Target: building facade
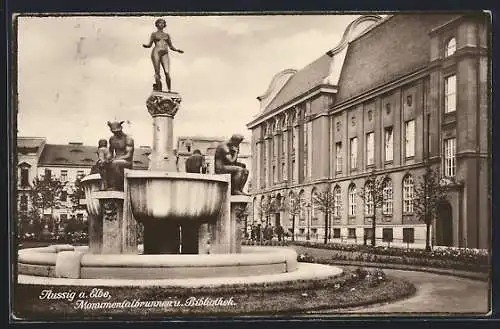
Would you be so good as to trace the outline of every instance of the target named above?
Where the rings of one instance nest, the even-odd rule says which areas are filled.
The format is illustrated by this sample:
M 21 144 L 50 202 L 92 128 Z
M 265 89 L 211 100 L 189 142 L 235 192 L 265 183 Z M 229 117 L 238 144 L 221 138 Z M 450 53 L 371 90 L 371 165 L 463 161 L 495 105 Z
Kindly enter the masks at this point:
M 292 231 L 292 217 L 286 206 L 292 193 L 299 196 L 305 205 L 297 216 L 293 230 L 299 238 L 308 235 L 321 238 L 325 233 L 324 215 L 311 202 L 315 193 L 329 189 L 334 194 L 334 207 L 328 234 L 335 241 L 361 243 L 370 230 L 373 207 L 364 203 L 360 195 L 370 174 L 385 177 L 383 207 L 377 217 L 376 239 L 394 244 L 425 245 L 426 226 L 415 214 L 415 188 L 428 163 L 438 172 L 447 188 L 447 201 L 440 205 L 438 215 L 433 222 L 431 234 L 434 245 L 476 248 L 489 248 L 491 239 L 490 162 L 489 47 L 488 18 L 481 14 L 401 14 L 383 18 L 373 15 L 361 16 L 348 26 L 339 45 L 301 70 L 284 70 L 275 76 L 265 94 L 259 97 L 261 112 L 247 125 L 252 132 L 252 153 L 254 222 L 263 221 L 259 207 L 266 202 L 277 204 L 271 225 L 280 224 Z
M 42 137 L 17 137 L 17 214 L 18 218 L 29 216 L 31 206 L 30 193 L 33 186 L 33 181 L 37 178 L 42 179 L 48 175 L 60 181 L 63 185 L 61 193 L 57 197 L 57 207 L 42 210 L 43 219 L 47 230 L 50 223 L 63 223 L 68 219 L 73 217 L 85 222 L 87 218 L 85 207 L 76 207 L 71 197 L 75 190 L 75 181 L 89 174 L 92 167 L 97 160 L 97 146 L 87 146 L 77 142 L 64 145 L 46 143 L 46 139 Z M 149 162 L 148 155 L 152 152 L 149 147 L 144 146 L 134 149 L 134 169 L 147 169 Z

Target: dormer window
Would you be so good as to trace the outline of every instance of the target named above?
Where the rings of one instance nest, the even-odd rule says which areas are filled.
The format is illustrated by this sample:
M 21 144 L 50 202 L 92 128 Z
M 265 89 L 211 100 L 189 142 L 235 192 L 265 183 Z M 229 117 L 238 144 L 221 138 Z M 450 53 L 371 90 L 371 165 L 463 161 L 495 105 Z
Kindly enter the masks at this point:
M 445 57 L 448 57 L 454 54 L 456 50 L 456 40 L 453 36 L 451 39 L 450 38 L 446 44 L 445 51 Z

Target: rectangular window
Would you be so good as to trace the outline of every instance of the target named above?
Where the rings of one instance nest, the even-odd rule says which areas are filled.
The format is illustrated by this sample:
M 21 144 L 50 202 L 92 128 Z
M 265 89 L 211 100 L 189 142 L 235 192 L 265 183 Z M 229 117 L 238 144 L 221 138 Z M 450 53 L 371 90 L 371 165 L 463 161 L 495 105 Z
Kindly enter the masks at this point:
M 276 167 L 274 164 L 272 167 L 272 181 L 273 183 L 277 181 L 276 178 Z
M 357 137 L 355 137 L 350 139 L 350 168 L 352 169 L 356 169 L 357 167 Z
M 445 91 L 444 95 L 445 99 L 445 113 L 448 113 L 456 111 L 456 75 L 452 75 L 445 78 Z
M 413 213 L 414 197 L 414 184 L 412 176 L 407 176 L 403 181 L 403 212 L 407 214 L 409 214 Z
M 364 237 L 367 239 L 371 239 L 372 235 L 372 231 L 373 232 L 371 228 L 364 228 Z
M 403 228 L 403 242 L 406 243 L 414 243 L 414 228 Z
M 28 196 L 26 195 L 21 195 L 20 198 L 20 210 L 23 211 L 27 211 L 28 209 Z
M 333 231 L 333 238 L 340 238 L 341 236 L 341 232 L 340 228 L 334 228 Z
M 356 239 L 356 229 L 354 228 L 348 228 L 348 238 L 351 239 Z
M 393 229 L 391 228 L 383 228 L 383 241 L 386 242 L 392 242 L 393 240 Z
M 84 171 L 82 170 L 78 170 L 77 173 L 77 179 L 79 179 L 83 178 L 84 174 Z
M 66 170 L 61 170 L 61 178 L 60 176 L 61 182 L 67 182 L 68 178 L 68 171 Z
M 292 182 L 296 182 L 296 176 L 295 171 L 296 173 L 295 169 L 296 163 L 295 165 L 295 160 L 292 160 L 292 175 L 291 173 L 292 178 Z
M 374 134 L 375 133 L 371 132 L 367 134 L 366 135 L 366 150 L 367 166 L 373 165 L 374 163 Z
M 67 191 L 61 191 L 61 198 L 60 196 L 61 201 L 66 202 L 67 200 Z
M 336 172 L 342 172 L 343 161 L 342 154 L 342 143 L 337 141 L 335 150 L 336 162 Z
M 454 177 L 456 173 L 456 139 L 454 138 L 449 138 L 451 139 L 446 139 L 444 142 L 444 173 L 446 177 Z
M 29 186 L 29 172 L 28 168 L 21 168 L 21 186 Z
M 409 157 L 413 157 L 415 154 L 415 123 L 414 119 L 409 121 L 405 122 L 405 154 L 407 158 Z
M 45 172 L 44 177 L 47 178 L 51 178 L 52 174 L 51 175 L 51 170 L 49 169 L 45 169 Z
M 386 127 L 384 131 L 384 137 L 385 157 L 385 161 L 392 161 L 393 159 L 393 128 L 391 127 Z
M 281 170 L 282 180 L 286 180 L 287 178 L 285 174 L 286 174 L 285 169 L 285 163 L 282 163 Z

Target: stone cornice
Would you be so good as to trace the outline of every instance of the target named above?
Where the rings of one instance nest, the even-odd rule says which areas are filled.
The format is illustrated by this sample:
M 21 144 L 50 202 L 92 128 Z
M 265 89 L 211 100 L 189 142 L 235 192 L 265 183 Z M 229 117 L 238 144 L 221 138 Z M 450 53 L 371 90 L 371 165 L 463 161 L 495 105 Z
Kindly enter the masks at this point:
M 344 100 L 343 101 L 333 105 L 328 111 L 329 114 L 333 114 L 341 111 L 345 109 L 364 102 L 373 98 L 377 96 L 409 83 L 414 82 L 430 74 L 430 73 L 434 67 L 426 67 L 418 69 L 399 78 L 375 87 L 360 94 L 349 98 Z
M 296 97 L 292 99 L 283 105 L 266 113 L 262 113 L 256 118 L 247 124 L 247 128 L 252 129 L 252 128 L 289 109 L 294 106 L 322 93 L 336 93 L 338 90 L 337 86 L 321 84 L 321 85 L 316 86 Z

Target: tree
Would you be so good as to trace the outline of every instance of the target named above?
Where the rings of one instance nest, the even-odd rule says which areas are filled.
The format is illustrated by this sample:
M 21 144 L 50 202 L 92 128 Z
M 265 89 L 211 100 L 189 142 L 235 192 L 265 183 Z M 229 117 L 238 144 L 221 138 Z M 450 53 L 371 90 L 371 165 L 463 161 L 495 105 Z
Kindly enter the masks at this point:
M 259 206 L 259 211 L 261 219 L 263 216 L 266 220 L 266 225 L 270 225 L 269 224 L 270 215 L 277 212 L 278 210 L 274 202 L 272 202 L 270 198 L 267 198 L 263 200 Z
M 326 191 L 318 192 L 314 194 L 312 199 L 314 207 L 324 213 L 325 228 L 324 243 L 326 244 L 328 241 L 329 217 L 333 213 L 334 209 L 334 196 L 333 192 L 328 189 Z
M 300 197 L 300 196 L 292 192 L 289 197 L 288 203 L 285 203 L 285 209 L 289 212 L 292 217 L 292 241 L 294 241 L 295 237 L 295 220 L 296 216 L 299 216 L 303 206 L 303 201 Z
M 427 162 L 425 172 L 415 186 L 414 211 L 415 216 L 426 224 L 426 250 L 431 251 L 430 240 L 430 228 L 434 218 L 436 218 L 440 204 L 446 200 L 446 185 L 440 183 L 439 175 L 437 171 L 431 168 L 431 167 Z
M 244 220 L 245 220 L 242 226 L 242 228 L 245 238 L 247 235 L 247 220 L 249 213 L 249 204 L 245 204 L 244 206 L 240 206 L 236 208 L 236 216 L 240 223 Z
M 53 209 L 60 206 L 60 198 L 63 187 L 61 181 L 47 174 L 42 178 L 36 177 L 33 182 L 30 192 L 31 206 L 31 210 L 30 212 L 36 226 L 37 219 L 41 225 L 43 215 L 48 208 L 53 215 Z
M 376 218 L 377 210 L 383 208 L 384 198 L 384 189 L 386 177 L 382 176 L 377 177 L 373 170 L 368 177 L 364 187 L 359 194 L 364 202 L 365 206 L 365 213 L 371 217 L 372 230 L 371 238 L 371 242 L 372 246 L 376 246 L 376 237 L 375 233 L 376 227 Z
M 82 210 L 86 210 L 86 205 L 80 203 L 80 200 L 85 199 L 85 192 L 83 186 L 81 182 L 81 178 L 76 178 L 75 182 L 74 183 L 73 192 L 70 197 L 70 198 L 72 205 L 72 209 L 73 211 Z

